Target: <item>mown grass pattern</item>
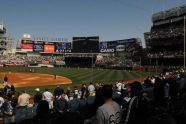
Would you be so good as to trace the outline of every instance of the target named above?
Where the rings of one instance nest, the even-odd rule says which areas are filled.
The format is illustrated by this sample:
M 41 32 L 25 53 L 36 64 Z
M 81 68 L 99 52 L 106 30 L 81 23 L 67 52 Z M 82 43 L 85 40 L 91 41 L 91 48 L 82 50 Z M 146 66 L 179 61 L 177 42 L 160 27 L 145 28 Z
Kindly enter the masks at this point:
M 42 73 L 55 75 L 53 74 L 66 77 L 72 80 L 73 84 L 63 85 L 64 88 L 71 86 L 72 90 L 74 86 L 80 87 L 82 83 L 88 84 L 92 81 L 95 83 L 99 82 L 108 83 L 115 83 L 116 81 L 123 80 L 130 80 L 142 77 L 148 76 L 148 73 L 136 71 L 117 70 L 111 69 L 103 69 L 79 68 L 35 68 L 34 71 L 34 73 Z M 14 68 L 7 67 L 9 68 L 0 68 L 0 71 L 3 72 L 29 72 L 31 68 L 20 68 L 12 67 Z M 33 91 L 36 87 L 29 87 L 25 88 L 19 88 L 19 90 L 26 89 L 28 93 L 33 93 Z M 53 85 L 55 86 L 50 86 L 38 87 L 42 90 L 44 90 L 46 88 L 52 90 L 57 86 Z

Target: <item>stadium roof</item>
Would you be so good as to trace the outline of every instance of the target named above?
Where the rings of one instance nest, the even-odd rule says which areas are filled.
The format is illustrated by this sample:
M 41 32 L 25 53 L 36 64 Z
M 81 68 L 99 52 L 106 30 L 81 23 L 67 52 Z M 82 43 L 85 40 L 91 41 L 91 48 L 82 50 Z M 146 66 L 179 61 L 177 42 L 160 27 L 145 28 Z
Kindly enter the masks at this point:
M 186 15 L 186 4 L 183 5 L 179 6 L 178 6 L 167 10 L 158 12 L 153 14 L 152 17 L 152 21 L 154 22 L 158 21 L 163 20 L 174 17 L 178 17 L 182 15 Z

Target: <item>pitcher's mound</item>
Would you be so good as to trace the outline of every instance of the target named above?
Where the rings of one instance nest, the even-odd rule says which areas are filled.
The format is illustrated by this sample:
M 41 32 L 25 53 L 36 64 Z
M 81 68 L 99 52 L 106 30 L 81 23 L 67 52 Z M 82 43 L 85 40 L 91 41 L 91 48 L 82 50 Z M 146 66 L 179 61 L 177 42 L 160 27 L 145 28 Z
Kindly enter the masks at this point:
M 8 74 L 7 72 L 6 74 L 8 78 L 8 83 L 9 85 L 13 84 L 16 87 L 26 87 L 41 86 L 56 85 L 65 84 L 69 84 L 73 82 L 68 78 L 61 76 L 56 76 L 56 77 L 55 79 L 55 75 L 46 74 L 32 73 L 14 73 L 9 72 Z M 5 73 L 0 73 L 0 76 L 3 80 Z M 3 83 L 1 83 L 0 85 L 1 89 L 3 87 Z

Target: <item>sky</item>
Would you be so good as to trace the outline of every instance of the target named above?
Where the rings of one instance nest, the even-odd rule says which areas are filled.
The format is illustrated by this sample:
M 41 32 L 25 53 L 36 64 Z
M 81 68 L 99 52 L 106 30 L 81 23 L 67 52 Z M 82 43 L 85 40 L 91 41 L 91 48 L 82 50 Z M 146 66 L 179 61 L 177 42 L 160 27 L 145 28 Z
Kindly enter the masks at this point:
M 6 26 L 7 30 L 7 34 L 13 37 L 18 41 L 24 33 L 30 34 L 35 37 L 64 38 L 68 38 L 69 41 L 71 41 L 73 36 L 99 36 L 101 41 L 105 41 L 125 39 L 132 38 L 141 38 L 144 47 L 144 37 L 143 33 L 149 31 L 152 25 L 151 18 L 153 13 L 168 9 L 179 5 L 186 4 L 186 0 L 0 0 L 0 22 L 3 22 Z

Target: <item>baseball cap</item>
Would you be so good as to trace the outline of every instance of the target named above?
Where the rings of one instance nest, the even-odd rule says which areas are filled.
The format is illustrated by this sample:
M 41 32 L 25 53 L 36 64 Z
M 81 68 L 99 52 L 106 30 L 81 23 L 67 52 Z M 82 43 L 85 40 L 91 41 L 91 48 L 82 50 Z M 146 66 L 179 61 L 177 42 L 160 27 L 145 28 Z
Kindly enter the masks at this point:
M 38 88 L 36 88 L 35 91 L 39 92 L 41 90 Z

